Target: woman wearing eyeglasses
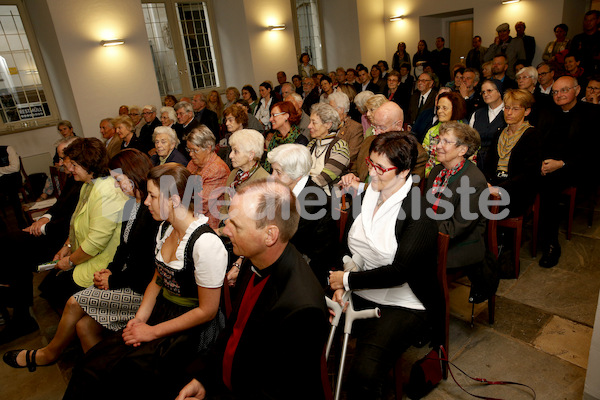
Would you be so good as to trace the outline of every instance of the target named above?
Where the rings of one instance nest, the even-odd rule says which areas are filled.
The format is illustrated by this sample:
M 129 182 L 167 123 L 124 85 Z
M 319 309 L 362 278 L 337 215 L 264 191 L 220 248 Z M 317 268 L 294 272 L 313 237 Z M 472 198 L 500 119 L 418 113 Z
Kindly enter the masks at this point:
M 485 276 L 482 269 L 485 252 L 484 234 L 486 227 L 486 220 L 479 209 L 479 200 L 482 193 L 488 187 L 485 177 L 481 171 L 469 158 L 476 152 L 480 145 L 480 138 L 478 132 L 470 126 L 454 121 L 441 124 L 437 152 L 437 158 L 440 163 L 433 168 L 427 182 L 427 194 L 431 191 L 435 199 L 431 206 L 436 215 L 441 217 L 452 207 L 453 212 L 447 217 L 436 219 L 439 231 L 450 236 L 450 243 L 448 252 L 447 269 L 465 267 L 472 284 L 471 289 L 470 301 L 477 303 L 483 301 L 495 292 L 497 282 L 481 278 Z M 461 185 L 471 189 L 466 196 L 459 194 L 458 189 Z M 447 188 L 450 193 L 444 193 Z
M 582 101 L 591 103 L 595 104 L 599 104 L 600 94 L 600 75 L 595 75 L 590 77 L 586 89 L 585 96 Z
M 481 94 L 484 101 L 488 107 L 483 107 L 475 111 L 470 120 L 469 125 L 478 131 L 480 136 L 481 144 L 477 158 L 477 166 L 482 170 L 486 155 L 494 140 L 502 131 L 506 127 L 506 123 L 504 119 L 504 107 L 502 85 L 500 81 L 493 79 L 484 81 L 481 87 Z
M 431 128 L 429 130 L 425 136 L 422 145 L 425 151 L 429 153 L 429 159 L 426 164 L 425 174 L 426 178 L 435 165 L 439 164 L 436 155 L 437 147 L 436 147 L 439 140 L 439 129 L 442 123 L 450 121 L 456 121 L 463 120 L 466 116 L 466 101 L 456 92 L 444 92 L 437 97 L 437 108 L 436 112 L 438 120 L 438 123 Z
M 208 225 L 215 230 L 217 229 L 220 221 L 217 209 L 215 206 L 216 202 L 224 198 L 224 192 L 214 190 L 225 187 L 230 170 L 226 163 L 215 153 L 215 144 L 216 140 L 214 135 L 205 125 L 201 125 L 193 130 L 186 136 L 187 146 L 187 150 L 190 154 L 191 160 L 187 165 L 187 169 L 194 175 L 199 175 L 202 179 L 202 189 L 199 194 L 202 200 L 202 212 L 208 219 Z
M 508 89 L 504 95 L 504 118 L 507 126 L 497 138 L 493 141 L 484 161 L 484 172 L 492 193 L 497 194 L 504 198 L 508 194 L 510 198 L 510 202 L 507 207 L 510 211 L 510 216 L 522 215 L 533 202 L 537 191 L 537 182 L 540 174 L 539 169 L 541 162 L 539 133 L 525 119 L 530 113 L 534 99 L 531 93 L 522 89 Z M 499 193 L 499 188 L 504 189 Z
M 426 337 L 433 321 L 443 320 L 439 317 L 445 301 L 430 287 L 436 283 L 436 268 L 437 224 L 426 215 L 418 188 L 413 188 L 413 180 L 410 174 L 416 163 L 418 152 L 418 143 L 412 135 L 405 135 L 399 132 L 388 132 L 376 136 L 371 144 L 368 160 L 371 183 L 361 197 L 361 213 L 355 217 L 350 215 L 347 224 L 347 254 L 351 255 L 355 265 L 345 271 L 330 271 L 330 287 L 335 291 L 333 299 L 345 306 L 342 297 L 345 291 L 351 290 L 355 310 L 370 309 L 378 306 L 381 311 L 381 318 L 355 320 L 352 331 L 357 342 L 347 381 L 348 399 L 368 399 L 381 398 L 383 382 L 399 356 L 409 347 L 421 341 L 432 339 L 434 344 L 439 344 L 443 337 Z M 438 333 L 444 331 L 436 326 L 432 331 Z
M 271 124 L 272 128 L 275 132 L 271 139 L 266 146 L 267 153 L 282 144 L 294 143 L 306 146 L 308 143 L 308 139 L 300 131 L 297 126 L 300 123 L 301 115 L 290 101 L 284 101 L 275 104 L 271 110 L 271 116 L 269 120 Z M 266 159 L 263 165 L 265 170 L 271 172 L 270 162 Z

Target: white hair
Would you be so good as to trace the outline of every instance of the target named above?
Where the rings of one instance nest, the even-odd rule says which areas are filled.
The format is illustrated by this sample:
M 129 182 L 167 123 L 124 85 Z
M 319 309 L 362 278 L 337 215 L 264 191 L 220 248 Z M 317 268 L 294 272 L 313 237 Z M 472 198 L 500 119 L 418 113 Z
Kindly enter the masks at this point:
M 299 144 L 283 144 L 272 149 L 267 155 L 267 158 L 270 164 L 276 163 L 280 164 L 284 173 L 293 180 L 308 175 L 312 167 L 312 161 L 310 152 L 307 147 Z
M 233 133 L 230 138 L 229 141 L 230 146 L 236 146 L 240 151 L 248 153 L 253 152 L 254 154 L 254 160 L 260 160 L 264 152 L 265 140 L 262 134 L 255 130 L 251 129 L 243 129 Z
M 531 76 L 534 83 L 537 82 L 538 78 L 538 74 L 537 69 L 532 66 L 522 68 L 519 72 L 515 73 L 517 77 L 524 74 L 527 76 Z
M 160 109 L 160 115 L 162 116 L 163 113 L 167 113 L 168 118 L 175 123 L 177 122 L 177 118 L 176 113 L 173 107 L 171 107 L 165 106 Z
M 350 102 L 349 98 L 345 93 L 337 91 L 335 91 L 335 92 L 329 95 L 328 99 L 329 101 L 333 101 L 336 105 L 336 107 L 342 109 L 346 114 L 349 112 L 350 108 Z
M 366 109 L 366 101 L 375 94 L 371 91 L 366 90 L 359 93 L 358 93 L 354 99 L 354 102 L 360 112 L 364 114 L 367 110 Z
M 180 142 L 177 136 L 175 131 L 172 128 L 164 126 L 159 126 L 154 129 L 154 131 L 152 137 L 152 139 L 153 143 L 156 139 L 156 136 L 160 134 L 165 134 L 168 138 L 170 142 L 176 146 L 179 145 Z

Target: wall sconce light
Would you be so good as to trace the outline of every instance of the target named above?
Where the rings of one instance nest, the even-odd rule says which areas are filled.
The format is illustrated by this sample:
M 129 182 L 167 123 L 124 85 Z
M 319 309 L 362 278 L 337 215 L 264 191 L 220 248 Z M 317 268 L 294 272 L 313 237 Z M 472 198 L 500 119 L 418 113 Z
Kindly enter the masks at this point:
M 393 16 L 389 18 L 390 22 L 393 22 L 402 20 L 406 17 L 403 15 L 399 15 L 397 16 Z
M 122 39 L 115 39 L 111 40 L 102 40 L 100 43 L 101 46 L 107 47 L 112 46 L 116 46 L 124 44 L 124 40 Z
M 516 3 L 520 2 L 520 0 L 505 0 L 503 1 L 502 2 L 503 6 L 504 5 Z
M 287 29 L 285 24 L 280 24 L 282 25 L 276 25 L 268 26 L 268 30 L 271 31 L 279 31 Z

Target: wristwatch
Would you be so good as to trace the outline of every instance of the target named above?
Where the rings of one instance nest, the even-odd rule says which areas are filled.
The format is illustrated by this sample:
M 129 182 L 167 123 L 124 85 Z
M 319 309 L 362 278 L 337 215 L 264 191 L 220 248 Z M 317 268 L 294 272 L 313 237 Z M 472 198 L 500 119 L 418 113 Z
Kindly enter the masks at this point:
M 69 266 L 73 268 L 76 266 L 70 259 L 70 257 L 69 255 L 68 260 Z

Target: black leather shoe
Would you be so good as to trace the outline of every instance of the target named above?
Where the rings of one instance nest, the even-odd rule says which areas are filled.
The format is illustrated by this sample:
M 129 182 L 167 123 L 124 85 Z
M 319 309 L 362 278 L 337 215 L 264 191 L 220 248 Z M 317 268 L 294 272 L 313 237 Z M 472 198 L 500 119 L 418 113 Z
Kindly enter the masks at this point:
M 544 268 L 551 268 L 558 264 L 561 254 L 561 249 L 560 245 L 556 244 L 557 245 L 550 245 L 541 258 L 539 262 L 539 265 Z

